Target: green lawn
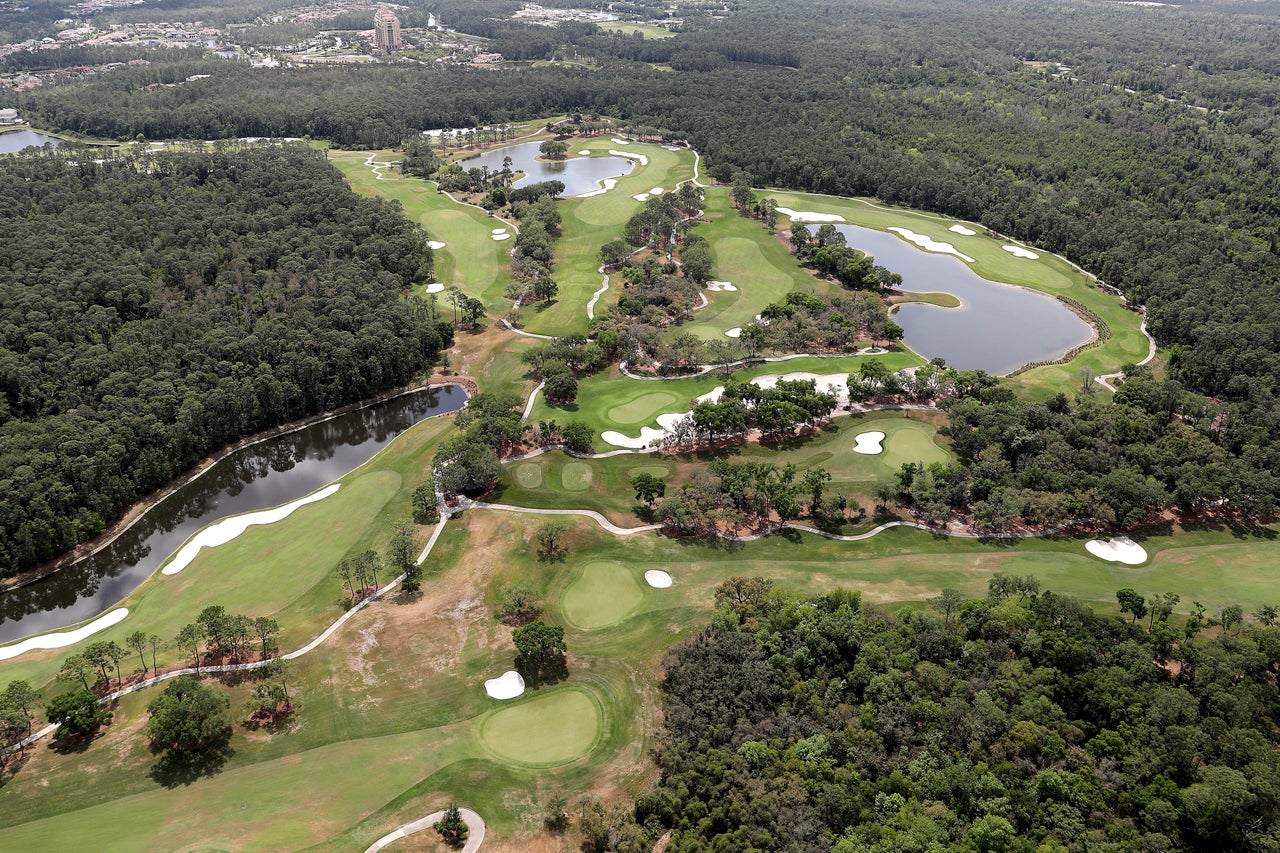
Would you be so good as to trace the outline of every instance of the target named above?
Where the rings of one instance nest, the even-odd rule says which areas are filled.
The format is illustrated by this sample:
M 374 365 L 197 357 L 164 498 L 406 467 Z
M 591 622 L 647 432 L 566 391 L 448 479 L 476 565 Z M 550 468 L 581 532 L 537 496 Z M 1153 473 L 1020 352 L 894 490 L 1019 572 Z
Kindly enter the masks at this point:
M 565 619 L 574 625 L 589 630 L 599 629 L 623 619 L 645 597 L 632 569 L 618 562 L 589 562 L 581 565 L 579 576 L 565 592 L 562 603 Z
M 531 421 L 586 422 L 597 435 L 596 449 L 602 451 L 616 449 L 598 437 L 603 431 L 616 430 L 630 436 L 639 435 L 641 425 L 656 426 L 656 418 L 659 414 L 688 411 L 691 400 L 725 383 L 725 377 L 717 374 L 660 381 L 637 380 L 625 376 L 615 369 L 580 380 L 578 402 L 563 407 L 553 406 L 540 394 L 531 413 Z M 839 358 L 802 357 L 781 362 L 758 364 L 737 370 L 732 377 L 737 381 L 746 381 L 761 375 L 807 372 L 823 375 L 852 373 L 868 358 L 878 359 L 894 370 L 920 364 L 922 359 L 908 351 L 895 351 L 881 356 L 851 356 Z
M 480 725 L 480 738 L 499 757 L 520 764 L 539 766 L 551 766 L 564 763 L 580 757 L 591 750 L 601 734 L 602 711 L 598 701 L 588 691 L 570 687 L 540 691 L 493 712 Z
M 1118 371 L 1123 364 L 1141 360 L 1148 354 L 1148 342 L 1140 331 L 1140 316 L 1124 308 L 1120 300 L 1102 291 L 1085 275 L 1054 255 L 1037 249 L 1039 260 L 1018 259 L 1002 249 L 1005 241 L 986 235 L 982 226 L 968 225 L 979 234 L 967 237 L 948 230 L 957 220 L 903 208 L 887 208 L 866 200 L 769 190 L 765 194 L 792 210 L 841 214 L 849 223 L 884 230 L 891 226 L 902 226 L 940 241 L 949 242 L 976 261 L 969 266 L 979 275 L 990 280 L 1021 285 L 1054 295 L 1066 296 L 1086 306 L 1104 320 L 1111 329 L 1112 337 L 1107 343 L 1081 352 L 1067 364 L 1036 368 L 1008 381 L 1030 396 L 1038 398 L 1073 389 L 1078 383 L 1078 372 L 1087 369 L 1096 375 Z
M 601 30 L 619 32 L 628 35 L 639 33 L 646 38 L 664 39 L 673 37 L 677 34 L 665 28 L 648 24 L 616 22 L 618 23 L 606 23 L 598 25 Z
M 608 192 L 587 198 L 567 198 L 561 201 L 562 234 L 554 247 L 555 266 L 554 277 L 559 287 L 559 294 L 550 304 L 526 306 L 521 312 L 521 326 L 532 333 L 558 335 L 587 333 L 589 322 L 585 308 L 601 284 L 598 255 L 601 245 L 622 237 L 624 224 L 642 205 L 632 197 L 658 186 L 670 192 L 681 182 L 693 177 L 694 154 L 690 150 L 669 151 L 658 145 L 634 143 L 622 146 L 613 143 L 611 135 L 585 140 L 569 140 L 572 152 L 587 151 L 602 155 L 613 149 L 646 156 L 648 165 L 637 165 Z M 598 303 L 597 314 L 616 300 L 618 284 L 614 282 Z

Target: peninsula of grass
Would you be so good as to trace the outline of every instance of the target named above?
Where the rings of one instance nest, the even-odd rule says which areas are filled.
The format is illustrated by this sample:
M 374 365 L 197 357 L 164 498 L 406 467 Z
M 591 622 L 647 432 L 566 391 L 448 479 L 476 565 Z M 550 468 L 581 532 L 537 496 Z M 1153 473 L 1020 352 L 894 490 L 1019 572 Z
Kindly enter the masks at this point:
M 962 304 L 959 298 L 949 293 L 941 292 L 926 292 L 900 291 L 897 295 L 891 296 L 888 301 L 893 305 L 912 303 L 923 303 L 945 308 L 958 308 Z
M 663 380 L 640 380 L 625 376 L 615 369 L 580 380 L 578 402 L 561 407 L 552 405 L 541 394 L 536 400 L 529 419 L 533 422 L 554 420 L 561 424 L 576 421 L 585 422 L 595 433 L 595 448 L 600 451 L 618 449 L 600 439 L 602 431 L 616 430 L 629 435 L 638 435 L 642 425 L 656 426 L 656 419 L 659 414 L 690 411 L 690 401 L 725 383 L 726 377 L 718 372 L 702 376 Z M 878 360 L 894 371 L 924 363 L 920 357 L 906 350 L 895 350 L 886 354 L 873 356 L 805 357 L 755 364 L 735 370 L 730 377 L 735 381 L 747 381 L 761 375 L 807 372 L 819 375 L 850 374 L 868 359 Z
M 1038 260 L 1019 259 L 1001 248 L 1009 241 L 987 236 L 981 226 L 974 227 L 979 233 L 970 237 L 948 231 L 958 220 L 908 209 L 887 207 L 865 199 L 851 199 L 802 193 L 770 190 L 763 193 L 789 209 L 842 215 L 848 223 L 883 230 L 893 226 L 905 227 L 940 241 L 949 242 L 974 259 L 971 269 L 987 280 L 1015 284 L 1080 303 L 1103 320 L 1111 331 L 1110 339 L 1098 346 L 1086 348 L 1065 364 L 1039 367 L 1008 379 L 1010 384 L 1032 398 L 1042 398 L 1077 385 L 1079 372 L 1086 370 L 1098 375 L 1117 371 L 1126 363 L 1136 363 L 1147 356 L 1150 344 L 1140 330 L 1141 316 L 1124 308 L 1121 300 L 1099 289 L 1093 280 L 1056 255 L 1037 249 Z

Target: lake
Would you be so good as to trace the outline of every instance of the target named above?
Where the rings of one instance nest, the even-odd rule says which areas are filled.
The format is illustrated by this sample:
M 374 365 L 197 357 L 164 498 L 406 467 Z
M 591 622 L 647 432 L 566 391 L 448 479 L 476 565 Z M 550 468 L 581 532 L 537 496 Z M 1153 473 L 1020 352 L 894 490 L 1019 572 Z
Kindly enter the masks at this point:
M 17 130 L 0 133 L 0 154 L 14 153 L 31 146 L 39 147 L 49 143 L 56 147 L 63 141 L 55 137 L 29 130 Z
M 948 365 L 960 369 L 981 369 L 1001 376 L 1033 361 L 1055 360 L 1091 337 L 1093 327 L 1052 296 L 1007 284 L 992 282 L 975 274 L 966 262 L 952 256 L 926 252 L 891 233 L 850 225 L 835 225 L 850 245 L 874 256 L 876 263 L 903 276 L 903 289 L 919 292 L 947 292 L 961 299 L 960 308 L 948 308 L 922 303 L 902 303 L 893 318 L 904 330 L 904 344 L 925 358 L 944 357 Z M 964 237 L 950 240 L 963 253 Z M 1029 265 L 1040 261 L 1024 260 Z
M 464 169 L 487 167 L 492 171 L 501 171 L 504 157 L 511 157 L 513 170 L 527 174 L 513 184 L 517 188 L 532 183 L 557 180 L 565 184 L 564 196 L 576 196 L 599 189 L 603 180 L 628 175 L 636 165 L 630 159 L 612 156 L 579 157 L 570 139 L 570 157 L 563 161 L 554 162 L 538 160 L 540 140 L 499 148 L 459 161 Z
M 200 476 L 164 499 L 109 545 L 35 583 L 0 594 L 0 644 L 33 634 L 63 628 L 95 616 L 116 605 L 147 578 L 195 532 L 220 518 L 277 506 L 304 496 L 364 465 L 403 431 L 427 418 L 460 409 L 467 398 L 460 386 L 444 386 L 411 393 L 246 447 L 225 457 Z

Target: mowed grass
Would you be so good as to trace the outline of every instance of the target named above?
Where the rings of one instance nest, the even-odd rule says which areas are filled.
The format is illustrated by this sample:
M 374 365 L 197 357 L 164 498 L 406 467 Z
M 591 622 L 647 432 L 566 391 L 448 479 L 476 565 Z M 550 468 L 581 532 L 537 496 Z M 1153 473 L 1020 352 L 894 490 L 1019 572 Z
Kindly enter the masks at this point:
M 631 436 L 639 435 L 641 425 L 655 426 L 659 414 L 689 411 L 691 400 L 725 383 L 726 377 L 718 373 L 695 377 L 656 381 L 632 379 L 613 369 L 579 381 L 578 402 L 565 406 L 554 406 L 539 394 L 531 413 L 532 422 L 555 420 L 561 424 L 580 420 L 591 426 L 596 436 L 595 448 L 601 451 L 616 449 L 598 437 L 604 431 L 615 430 Z M 756 364 L 736 370 L 731 377 L 734 381 L 747 381 L 761 375 L 807 372 L 819 375 L 847 374 L 855 371 L 868 359 L 878 360 L 894 371 L 923 363 L 921 358 L 907 350 L 896 350 L 879 356 L 851 356 L 836 358 L 804 357 L 784 361 Z
M 636 499 L 630 480 L 640 472 L 662 478 L 670 494 L 689 481 L 695 472 L 717 458 L 737 463 L 756 462 L 796 466 L 799 473 L 822 467 L 832 475 L 829 492 L 842 494 L 871 511 L 875 484 L 893 478 L 904 463 L 950 462 L 953 457 L 946 441 L 936 431 L 946 420 L 940 413 L 887 411 L 837 417 L 818 432 L 781 441 L 751 442 L 701 453 L 621 455 L 579 461 L 558 451 L 548 453 L 506 469 L 492 498 L 494 502 L 536 508 L 574 508 L 595 510 L 622 526 L 635 526 L 648 520 L 647 508 Z M 872 431 L 884 431 L 883 454 L 866 455 L 853 452 L 857 434 Z M 588 489 L 572 490 L 562 484 L 569 469 L 577 479 L 579 466 L 590 466 L 592 473 Z M 848 527 L 847 533 L 870 528 L 875 521 L 869 518 Z
M 436 189 L 436 183 L 398 174 L 393 166 L 382 170 L 384 180 L 377 180 L 373 169 L 365 163 L 371 152 L 330 152 L 330 162 L 341 170 L 355 191 L 368 196 L 398 201 L 409 219 L 425 229 L 430 239 L 446 243 L 446 248 L 435 250 L 435 280 L 449 286 L 456 286 L 469 296 L 482 300 L 490 313 L 505 314 L 510 305 L 503 294 L 510 281 L 510 241 L 493 241 L 491 229 L 505 225 L 481 210 L 454 202 Z M 377 152 L 378 162 L 388 163 L 398 158 L 394 152 Z M 443 294 L 439 295 L 441 310 L 447 312 L 452 310 Z
M 646 156 L 648 165 L 638 164 L 607 193 L 587 198 L 565 198 L 558 203 L 562 217 L 562 232 L 554 247 L 555 268 L 552 275 L 559 287 L 558 296 L 550 303 L 527 306 L 521 309 L 520 324 L 528 332 L 552 335 L 586 334 L 590 322 L 586 312 L 587 305 L 602 283 L 598 255 L 601 245 L 622 237 L 625 223 L 642 205 L 632 197 L 660 186 L 669 193 L 681 182 L 692 178 L 695 155 L 687 149 L 669 151 L 659 145 L 633 143 L 623 146 L 613 143 L 611 135 L 588 139 L 569 140 L 573 154 L 585 150 L 602 156 L 612 149 Z M 610 287 L 596 307 L 597 316 L 617 299 L 618 281 L 611 281 Z
M 714 262 L 713 280 L 730 281 L 738 291 L 705 292 L 710 304 L 695 312 L 691 320 L 681 329 L 707 340 L 723 339 L 726 330 L 747 325 L 769 304 L 781 300 L 789 292 L 797 290 L 834 294 L 842 292 L 838 287 L 817 277 L 799 265 L 785 244 L 774 236 L 760 221 L 739 215 L 730 202 L 728 187 L 711 187 L 706 190 L 705 222 L 698 225 L 693 231 L 709 240 Z
M 480 725 L 480 737 L 496 755 L 515 763 L 539 766 L 548 766 L 564 763 L 580 757 L 590 751 L 600 735 L 602 714 L 598 701 L 587 691 L 573 686 L 540 691 L 492 713 Z
M 598 25 L 600 29 L 606 31 L 618 32 L 628 35 L 639 33 L 646 38 L 663 39 L 675 37 L 675 33 L 663 27 L 648 24 L 632 23 L 605 23 Z
M 959 220 L 903 208 L 888 208 L 866 200 L 770 190 L 762 193 L 793 210 L 840 214 L 850 223 L 882 230 L 898 225 L 943 242 L 952 243 L 960 251 L 976 259 L 970 268 L 988 280 L 1015 284 L 1077 300 L 1102 318 L 1111 330 L 1112 338 L 1102 345 L 1084 350 L 1067 363 L 1033 369 L 1007 380 L 1029 397 L 1040 398 L 1075 387 L 1080 370 L 1089 370 L 1096 375 L 1118 371 L 1122 365 L 1142 360 L 1149 352 L 1148 340 L 1140 332 L 1141 317 L 1123 307 L 1121 300 L 1100 290 L 1090 278 L 1057 256 L 1037 249 L 1038 260 L 1017 258 L 1001 248 L 1007 242 L 987 235 L 981 225 L 966 224 L 978 233 L 970 237 L 947 230 Z
M 566 620 L 579 627 L 589 630 L 599 629 L 621 620 L 645 597 L 632 569 L 618 562 L 589 562 L 581 565 L 580 575 L 565 592 L 562 601 L 563 612 Z

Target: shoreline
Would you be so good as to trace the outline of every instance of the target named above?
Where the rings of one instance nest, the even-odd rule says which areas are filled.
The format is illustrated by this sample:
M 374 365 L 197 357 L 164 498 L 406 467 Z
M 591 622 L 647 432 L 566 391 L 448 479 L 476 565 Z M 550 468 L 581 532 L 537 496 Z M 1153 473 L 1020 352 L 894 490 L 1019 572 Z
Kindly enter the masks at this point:
M 123 516 L 93 539 L 83 543 L 53 560 L 23 572 L 0 580 L 0 594 L 31 585 L 52 576 L 69 565 L 91 556 L 111 544 L 140 520 L 150 511 L 178 490 L 196 480 L 218 463 L 239 450 L 384 402 L 434 387 L 453 385 L 460 387 L 470 396 L 474 396 L 476 386 L 471 377 L 432 375 L 420 381 L 388 391 L 374 397 L 261 431 L 245 437 L 198 462 L 195 466 L 162 488 L 144 497 L 130 506 Z

